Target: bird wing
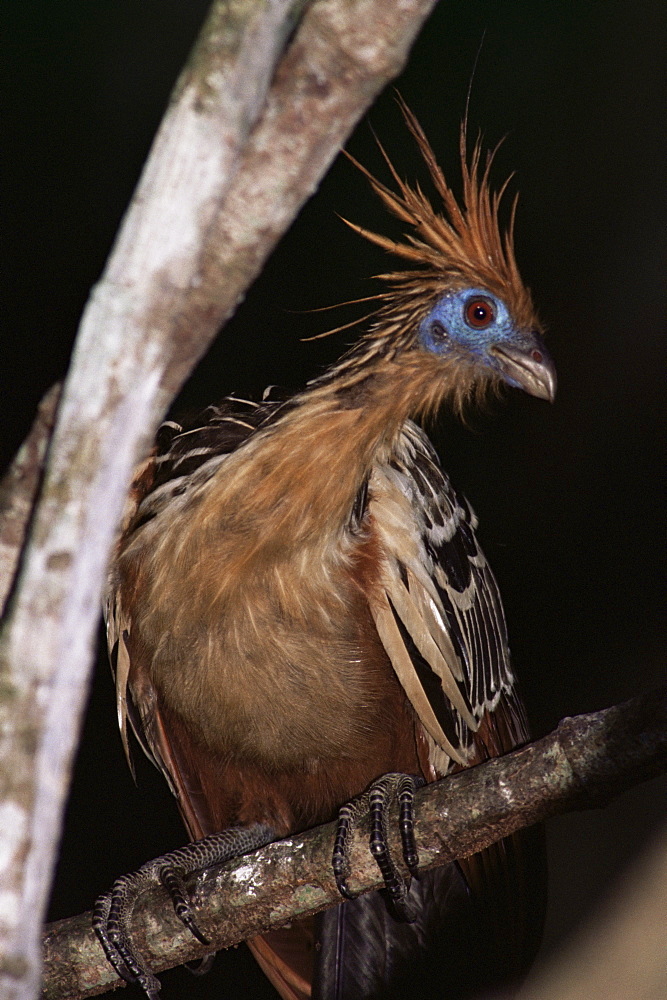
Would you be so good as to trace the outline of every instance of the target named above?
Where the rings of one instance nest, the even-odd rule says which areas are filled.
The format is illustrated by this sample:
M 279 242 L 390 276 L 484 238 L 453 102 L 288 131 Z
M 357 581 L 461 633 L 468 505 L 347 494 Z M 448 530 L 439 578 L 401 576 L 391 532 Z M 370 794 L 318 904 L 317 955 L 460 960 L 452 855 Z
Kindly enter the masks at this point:
M 504 717 L 505 750 L 527 739 L 526 723 L 510 664 L 505 622 L 497 584 L 475 537 L 477 519 L 464 497 L 456 491 L 440 467 L 438 457 L 422 430 L 408 421 L 388 461 L 374 466 L 369 483 L 369 517 L 381 551 L 380 586 L 371 599 L 371 608 L 378 632 L 395 670 L 430 739 L 431 761 L 438 772 L 445 773 L 453 764 L 470 765 L 480 756 L 477 734 L 484 719 L 500 707 Z
M 230 397 L 218 406 L 210 406 L 187 426 L 166 420 L 158 430 L 155 447 L 146 460 L 136 468 L 123 516 L 118 550 L 119 554 L 145 530 L 152 531 L 152 522 L 173 505 L 187 504 L 193 491 L 213 475 L 226 458 L 260 427 L 271 422 L 287 403 L 268 398 L 269 388 L 262 403 Z M 112 563 L 107 589 L 105 616 L 109 654 L 116 687 L 117 717 L 123 745 L 130 769 L 134 772 L 128 737 L 128 722 L 145 754 L 164 775 L 172 792 L 178 799 L 191 832 L 202 826 L 201 817 L 193 815 L 187 800 L 200 798 L 168 737 L 157 698 L 145 665 L 131 656 L 132 620 L 124 599 L 126 590 L 131 598 L 133 581 L 119 581 L 117 558 Z

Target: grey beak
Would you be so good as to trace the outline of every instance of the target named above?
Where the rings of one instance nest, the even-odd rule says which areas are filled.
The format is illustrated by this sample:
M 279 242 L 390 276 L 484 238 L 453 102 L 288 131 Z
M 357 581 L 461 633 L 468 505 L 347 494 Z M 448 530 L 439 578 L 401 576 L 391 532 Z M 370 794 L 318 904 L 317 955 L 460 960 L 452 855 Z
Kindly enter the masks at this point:
M 493 351 L 509 383 L 518 385 L 531 395 L 553 402 L 556 394 L 557 378 L 555 364 L 537 334 L 531 334 L 526 345 L 521 347 L 506 343 L 495 345 Z

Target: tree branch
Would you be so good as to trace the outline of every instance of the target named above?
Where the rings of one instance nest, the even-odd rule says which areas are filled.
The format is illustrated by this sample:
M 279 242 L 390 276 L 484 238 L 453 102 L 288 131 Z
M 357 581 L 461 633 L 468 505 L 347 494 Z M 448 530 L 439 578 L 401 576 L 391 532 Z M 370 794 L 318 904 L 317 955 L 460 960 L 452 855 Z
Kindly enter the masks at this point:
M 206 24 L 176 87 L 106 269 L 85 310 L 57 418 L 38 507 L 0 643 L 0 775 L 5 800 L 0 806 L 0 995 L 6 999 L 34 997 L 39 979 L 39 932 L 60 832 L 62 810 L 84 700 L 108 552 L 120 517 L 134 463 L 146 446 L 161 415 L 321 176 L 374 96 L 403 66 L 412 41 L 436 0 L 406 0 L 389 6 L 382 0 L 332 0 L 310 3 L 284 57 L 283 53 L 304 0 L 214 0 Z
M 43 475 L 48 444 L 54 427 L 56 410 L 61 393 L 61 385 L 51 387 L 40 402 L 35 420 L 27 437 L 0 483 L 0 618 L 3 613 L 15 578 L 37 494 Z
M 515 831 L 559 813 L 604 805 L 627 788 L 667 770 L 667 689 L 663 689 L 600 712 L 563 720 L 552 734 L 513 753 L 459 773 L 419 791 L 416 801 L 416 834 L 422 870 L 473 854 Z M 228 866 L 209 871 L 195 880 L 194 888 L 200 907 L 200 925 L 216 949 L 226 948 L 253 935 L 340 902 L 330 867 L 335 824 L 329 824 L 271 845 Z M 49 925 L 45 937 L 45 999 L 92 997 L 119 984 L 92 932 L 89 913 Z M 198 944 L 175 917 L 166 893 L 156 890 L 139 900 L 134 923 L 137 945 L 156 972 L 198 957 L 210 950 Z M 363 825 L 356 831 L 351 850 L 352 872 L 348 885 L 356 892 L 379 887 L 378 871 L 367 848 L 368 832 Z M 392 825 L 393 848 L 400 853 L 396 824 Z

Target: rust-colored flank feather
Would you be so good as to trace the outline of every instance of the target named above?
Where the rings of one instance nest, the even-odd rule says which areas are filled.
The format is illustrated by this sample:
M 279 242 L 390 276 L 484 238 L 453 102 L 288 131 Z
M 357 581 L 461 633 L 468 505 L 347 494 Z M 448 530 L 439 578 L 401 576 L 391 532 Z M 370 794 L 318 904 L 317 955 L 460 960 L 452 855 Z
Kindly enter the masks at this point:
M 503 611 L 495 581 L 475 537 L 476 519 L 464 497 L 453 488 L 424 432 L 414 423 L 448 405 L 459 411 L 505 382 L 552 399 L 556 378 L 528 292 L 518 274 L 513 245 L 514 202 L 506 234 L 497 217 L 506 184 L 495 194 L 488 183 L 493 154 L 483 162 L 479 142 L 467 161 L 465 128 L 460 135 L 464 198 L 456 200 L 413 113 L 400 105 L 442 204 L 438 214 L 421 191 L 400 179 L 383 149 L 394 187 L 385 186 L 354 160 L 386 207 L 411 229 L 399 243 L 348 222 L 361 235 L 409 264 L 409 270 L 386 273 L 366 332 L 340 362 L 289 400 L 256 403 L 231 398 L 208 410 L 196 426 L 162 425 L 155 450 L 136 475 L 112 572 L 107 620 L 123 741 L 128 752 L 127 722 L 168 781 L 193 839 L 238 824 L 267 823 L 280 836 L 323 822 L 385 772 L 408 772 L 430 780 L 510 749 L 527 739 L 526 721 L 509 657 Z M 404 961 L 462 999 L 467 975 L 473 991 L 492 981 L 469 970 L 494 966 L 501 979 L 517 974 L 534 948 L 540 920 L 529 898 L 530 879 L 517 860 L 518 843 L 495 848 L 482 860 L 424 877 L 420 933 L 413 940 L 386 914 L 378 895 L 341 907 L 335 934 L 329 916 L 319 918 L 319 955 L 308 951 L 305 928 L 253 943 L 258 960 L 286 1000 L 315 996 L 346 1000 L 405 994 L 403 979 L 382 979 Z M 384 929 L 376 937 L 359 928 L 367 905 Z M 452 896 L 453 910 L 427 900 Z M 472 956 L 459 969 L 457 953 Z M 358 980 L 373 981 L 365 993 Z

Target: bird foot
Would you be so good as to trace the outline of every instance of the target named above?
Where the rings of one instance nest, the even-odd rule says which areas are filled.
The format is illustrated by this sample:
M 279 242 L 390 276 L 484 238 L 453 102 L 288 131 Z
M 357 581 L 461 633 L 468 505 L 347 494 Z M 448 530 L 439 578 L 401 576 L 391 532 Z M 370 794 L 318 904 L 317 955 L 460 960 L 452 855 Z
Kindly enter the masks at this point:
M 411 922 L 414 918 L 408 895 L 410 880 L 405 880 L 388 844 L 388 813 L 393 802 L 397 800 L 399 809 L 399 822 L 403 859 L 411 875 L 417 875 L 418 857 L 414 835 L 414 821 L 413 804 L 415 791 L 425 783 L 424 778 L 400 773 L 388 773 L 373 782 L 366 792 L 340 808 L 332 861 L 333 870 L 338 890 L 344 898 L 353 899 L 356 895 L 347 887 L 347 878 L 350 872 L 349 847 L 352 832 L 360 817 L 370 811 L 370 850 L 378 865 L 384 881 L 386 893 L 395 916 L 402 921 Z
M 161 884 L 169 894 L 176 914 L 198 941 L 205 945 L 210 943 L 196 923 L 185 880 L 189 875 L 248 853 L 273 840 L 275 835 L 269 827 L 256 825 L 248 828 L 233 828 L 186 845 L 149 862 L 137 870 L 118 879 L 109 891 L 98 898 L 93 911 L 92 925 L 107 958 L 119 976 L 127 982 L 141 986 L 149 1000 L 157 1000 L 161 984 L 131 942 L 130 921 L 137 900 L 146 890 Z

